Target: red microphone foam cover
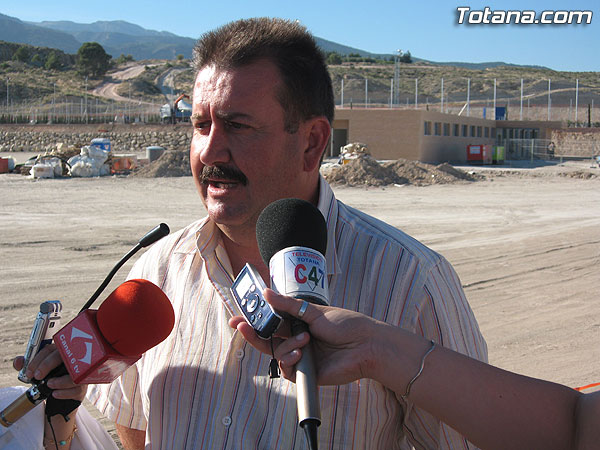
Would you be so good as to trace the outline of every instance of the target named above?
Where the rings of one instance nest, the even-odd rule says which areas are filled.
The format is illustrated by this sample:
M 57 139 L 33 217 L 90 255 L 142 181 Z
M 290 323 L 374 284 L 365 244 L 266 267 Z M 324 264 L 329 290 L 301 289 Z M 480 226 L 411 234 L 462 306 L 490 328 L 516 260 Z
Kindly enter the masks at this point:
M 138 356 L 164 340 L 170 333 L 174 326 L 175 316 L 171 303 L 165 293 L 157 286 L 148 280 L 140 279 L 133 279 L 125 282 L 116 288 L 99 307 L 96 318 L 99 330 L 116 351 L 125 356 Z

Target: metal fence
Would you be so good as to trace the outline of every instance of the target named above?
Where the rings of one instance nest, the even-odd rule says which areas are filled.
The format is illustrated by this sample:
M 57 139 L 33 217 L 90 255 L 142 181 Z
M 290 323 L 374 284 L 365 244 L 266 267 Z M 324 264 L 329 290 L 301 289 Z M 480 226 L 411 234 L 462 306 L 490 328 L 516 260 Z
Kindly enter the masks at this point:
M 483 76 L 466 77 L 446 79 L 431 75 L 438 69 L 432 68 L 428 74 L 405 66 L 398 81 L 387 77 L 385 73 L 373 73 L 373 78 L 359 77 L 341 72 L 334 72 L 333 84 L 336 106 L 340 108 L 382 108 L 405 109 L 425 109 L 466 116 L 494 119 L 494 106 L 505 108 L 508 120 L 547 120 L 568 122 L 575 126 L 600 126 L 600 87 L 595 81 L 524 78 L 496 79 Z
M 507 159 L 536 160 L 543 160 L 584 159 L 591 159 L 600 154 L 600 142 L 596 142 L 592 140 L 584 140 L 577 142 L 556 142 L 546 139 L 504 139 L 505 154 Z
M 126 123 L 140 122 L 145 123 L 156 123 L 160 121 L 160 104 L 139 101 L 121 102 L 103 100 L 96 98 L 87 99 L 71 98 L 57 99 L 56 103 L 41 103 L 34 100 L 26 102 L 14 103 L 0 107 L 0 123 L 32 123 L 55 123 L 62 124 L 105 123 L 115 122 Z
M 588 78 L 576 81 L 568 80 L 536 78 L 490 78 L 483 73 L 479 76 L 443 78 L 439 76 L 441 68 L 430 67 L 426 68 L 412 67 L 406 65 L 400 70 L 398 79 L 393 78 L 393 66 L 360 67 L 370 77 L 360 77 L 349 68 L 331 69 L 336 108 L 370 108 L 425 109 L 457 115 L 495 119 L 494 107 L 503 107 L 506 112 L 505 118 L 511 120 L 543 120 L 562 121 L 573 126 L 600 126 L 600 87 L 598 82 Z M 114 121 L 115 117 L 123 121 L 158 122 L 159 118 L 160 101 L 152 103 L 135 100 L 117 102 L 87 94 L 83 91 L 67 96 L 44 102 L 38 98 L 30 98 L 14 103 L 7 84 L 6 95 L 0 90 L 0 123 L 52 122 L 57 123 L 84 123 Z

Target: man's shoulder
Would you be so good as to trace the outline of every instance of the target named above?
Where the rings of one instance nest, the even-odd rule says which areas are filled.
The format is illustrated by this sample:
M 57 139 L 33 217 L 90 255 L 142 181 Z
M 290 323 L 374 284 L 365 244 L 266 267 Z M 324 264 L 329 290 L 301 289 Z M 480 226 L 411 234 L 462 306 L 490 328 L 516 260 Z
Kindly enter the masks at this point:
M 197 237 L 197 233 L 202 229 L 208 218 L 202 218 L 186 226 L 171 233 L 153 245 L 156 249 L 167 250 L 165 249 L 184 251 L 189 246 L 190 242 L 195 243 Z
M 439 254 L 415 238 L 392 225 L 384 221 L 338 201 L 339 209 L 338 220 L 345 226 L 343 232 L 353 234 L 357 238 L 363 239 L 368 238 L 399 252 L 405 252 L 417 258 L 422 263 L 432 266 L 438 263 L 443 257 Z
M 148 249 L 142 257 L 143 263 L 149 260 L 163 260 L 172 254 L 179 253 L 190 253 L 196 249 L 197 237 L 198 233 L 206 222 L 205 217 L 171 233 L 155 243 Z

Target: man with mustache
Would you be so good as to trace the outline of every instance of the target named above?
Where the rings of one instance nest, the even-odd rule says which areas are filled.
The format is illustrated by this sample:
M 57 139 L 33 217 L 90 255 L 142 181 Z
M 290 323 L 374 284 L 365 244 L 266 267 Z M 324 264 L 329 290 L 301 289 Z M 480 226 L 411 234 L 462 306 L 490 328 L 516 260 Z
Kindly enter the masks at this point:
M 175 329 L 163 343 L 147 352 L 138 363 L 111 385 L 93 387 L 87 395 L 116 426 L 125 448 L 284 449 L 305 449 L 304 435 L 298 431 L 294 386 L 286 380 L 268 378 L 269 358 L 249 346 L 238 332 L 228 327 L 228 319 L 238 314 L 229 287 L 246 262 L 255 266 L 266 281 L 270 272 L 259 255 L 256 238 L 256 220 L 263 209 L 277 199 L 293 197 L 310 201 L 321 210 L 328 224 L 327 265 L 331 304 L 371 314 L 374 318 L 404 327 L 472 357 L 487 360 L 487 349 L 455 273 L 445 259 L 400 231 L 339 202 L 318 170 L 330 137 L 335 105 L 331 82 L 324 59 L 312 36 L 298 23 L 275 19 L 251 19 L 234 22 L 202 36 L 194 51 L 196 74 L 193 91 L 192 137 L 190 157 L 194 182 L 209 216 L 158 242 L 135 265 L 129 277 L 149 279 L 162 288 L 173 303 L 176 316 Z M 449 427 L 370 379 L 343 386 L 321 389 L 320 448 L 328 448 L 464 448 L 470 445 Z

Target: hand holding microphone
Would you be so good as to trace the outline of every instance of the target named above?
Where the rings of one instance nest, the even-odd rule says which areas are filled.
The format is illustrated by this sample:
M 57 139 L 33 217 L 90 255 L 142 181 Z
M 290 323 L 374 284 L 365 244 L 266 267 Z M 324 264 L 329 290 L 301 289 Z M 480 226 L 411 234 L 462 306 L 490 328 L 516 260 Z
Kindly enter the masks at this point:
M 174 324 L 174 312 L 170 302 L 162 290 L 147 280 L 129 280 L 122 284 L 103 302 L 98 310 L 85 310 L 54 335 L 54 346 L 46 346 L 31 362 L 28 371 L 36 380 L 33 386 L 0 413 L 0 425 L 9 426 L 44 400 L 50 397 L 75 400 L 62 409 L 62 405 L 47 405 L 47 409 L 57 408 L 57 412 L 64 416 L 68 415 L 84 397 L 86 388 L 82 385 L 93 383 L 108 383 L 114 380 L 128 367 L 137 361 L 144 352 L 161 342 L 170 334 Z M 54 388 L 64 390 L 53 395 Z
M 301 319 L 309 326 L 309 332 L 297 337 L 279 340 L 274 350 L 275 356 L 279 361 L 283 377 L 295 382 L 295 365 L 299 360 L 307 343 L 312 343 L 318 385 L 341 385 L 363 378 L 374 378 L 377 367 L 374 349 L 387 345 L 385 330 L 390 326 L 363 314 L 341 308 L 309 304 Z M 271 306 L 281 313 L 296 317 L 303 303 L 301 299 L 281 295 L 267 288 L 265 297 Z M 264 341 L 255 337 L 244 327 L 240 327 L 245 338 L 253 345 L 265 353 L 270 354 L 270 348 L 259 346 L 264 345 Z
M 106 300 L 97 311 L 88 309 L 101 293 L 121 266 L 139 250 L 150 245 L 168 234 L 170 228 L 163 222 L 144 236 L 115 266 L 100 286 L 80 311 L 79 315 L 54 335 L 55 345 L 48 345 L 41 350 L 28 365 L 26 373 L 29 378 L 35 377 L 32 387 L 0 413 L 0 425 L 9 426 L 47 398 L 46 412 L 47 418 L 60 413 L 68 421 L 68 414 L 78 407 L 85 394 L 87 383 L 108 383 L 114 380 L 128 367 L 140 358 L 142 353 L 164 340 L 170 333 L 174 324 L 174 312 L 168 298 L 158 287 L 146 280 L 129 280 L 118 287 Z M 20 370 L 24 363 L 23 358 L 17 358 L 12 362 L 15 369 Z
M 281 199 L 270 204 L 261 213 L 257 221 L 256 230 L 258 247 L 263 260 L 269 267 L 272 289 L 280 293 L 303 299 L 304 302 L 328 305 L 328 290 L 325 254 L 327 246 L 327 229 L 324 217 L 318 209 L 309 202 L 298 199 Z M 311 345 L 304 346 L 302 358 L 296 363 L 296 385 L 299 425 L 304 429 L 310 450 L 317 448 L 317 428 L 321 423 L 316 373 Z M 295 336 L 308 331 L 308 326 L 302 321 L 294 317 L 291 321 L 291 332 Z M 301 317 L 308 303 L 303 304 L 297 317 Z

